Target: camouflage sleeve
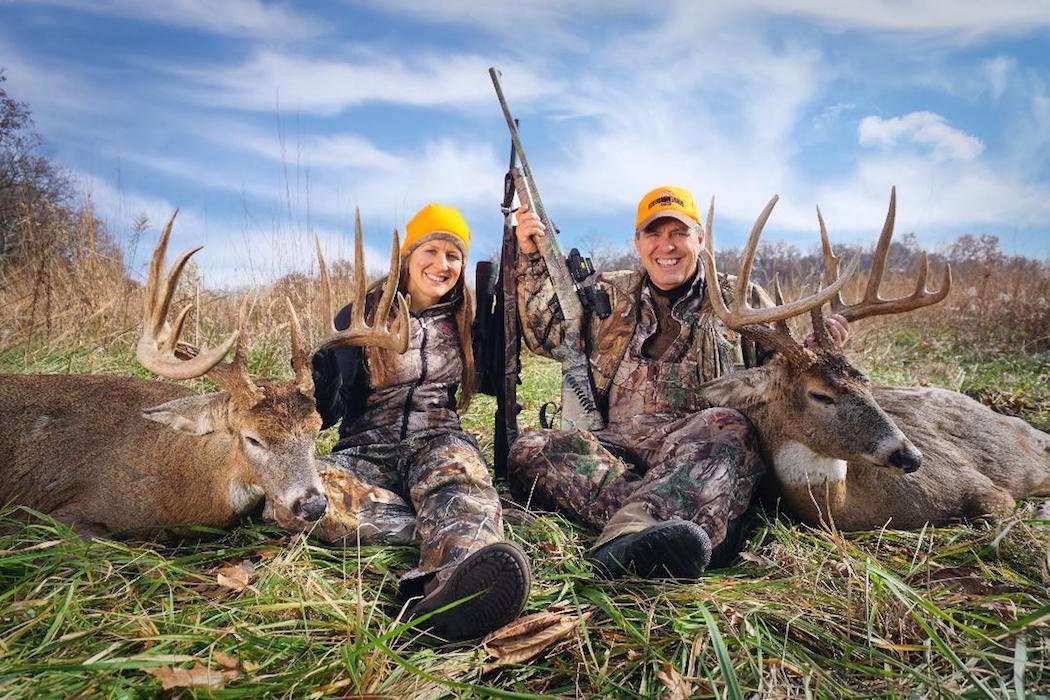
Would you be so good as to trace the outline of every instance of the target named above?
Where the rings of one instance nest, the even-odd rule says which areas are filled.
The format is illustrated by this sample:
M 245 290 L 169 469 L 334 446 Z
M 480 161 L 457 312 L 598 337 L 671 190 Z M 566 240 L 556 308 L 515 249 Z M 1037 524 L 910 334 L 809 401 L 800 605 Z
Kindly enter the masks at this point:
M 520 253 L 517 259 L 516 272 L 518 309 L 522 334 L 529 349 L 542 356 L 551 357 L 551 351 L 560 344 L 563 333 L 563 316 L 554 289 L 553 283 L 547 271 L 546 264 L 539 252 L 533 253 Z

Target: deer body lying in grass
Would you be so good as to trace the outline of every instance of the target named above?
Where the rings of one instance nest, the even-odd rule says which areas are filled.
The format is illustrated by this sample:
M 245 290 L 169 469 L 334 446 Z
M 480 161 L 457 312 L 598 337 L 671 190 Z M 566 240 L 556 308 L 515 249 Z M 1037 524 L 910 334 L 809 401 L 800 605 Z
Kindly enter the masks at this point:
M 153 531 L 189 525 L 228 527 L 261 505 L 262 499 L 313 522 L 324 515 L 328 501 L 313 458 L 321 420 L 315 409 L 311 367 L 294 307 L 288 301 L 294 380 L 254 382 L 245 367 L 247 305 L 242 307 L 240 328 L 214 350 L 199 350 L 177 340 L 190 307 L 183 308 L 171 326 L 165 321 L 179 275 L 194 250 L 181 256 L 163 281 L 162 268 L 174 215 L 154 251 L 147 284 L 143 332 L 136 347 L 140 364 L 163 378 L 181 380 L 208 375 L 223 391 L 201 396 L 175 384 L 107 375 L 0 375 L 0 504 L 22 505 L 66 522 L 82 535 L 97 535 L 110 531 Z M 408 308 L 399 295 L 398 329 L 389 323 L 372 328 L 356 316 L 347 330 L 336 333 L 325 344 L 376 344 L 402 351 L 407 347 Z M 363 300 L 365 288 L 361 234 L 358 222 L 354 287 Z M 397 232 L 390 267 L 395 274 L 399 267 Z M 391 309 L 392 296 L 385 295 L 379 310 Z M 232 347 L 236 346 L 233 362 L 222 361 Z
M 924 257 L 915 293 L 901 299 L 883 300 L 877 295 L 896 210 L 894 192 L 863 300 L 849 307 L 843 303 L 839 291 L 852 271 L 838 276 L 838 259 L 832 256 L 823 222 L 820 218 L 825 254 L 825 288 L 817 294 L 785 305 L 779 284 L 775 284 L 776 307 L 752 310 L 744 300 L 758 238 L 776 200 L 775 196 L 756 222 L 744 252 L 732 309 L 727 307 L 719 294 L 712 295 L 713 309 L 726 326 L 778 352 L 767 364 L 714 380 L 701 389 L 711 404 L 738 409 L 752 421 L 759 435 L 763 453 L 774 472 L 777 490 L 787 507 L 807 523 L 831 525 L 846 530 L 906 528 L 1011 512 L 1018 497 L 1050 494 L 1050 437 L 1019 419 L 1003 416 L 962 394 L 938 388 L 873 388 L 861 371 L 851 365 L 825 329 L 821 306 L 830 301 L 833 311 L 853 321 L 873 315 L 905 312 L 942 301 L 951 286 L 948 268 L 939 292 L 926 292 L 927 263 Z M 811 315 L 816 343 L 808 348 L 793 340 L 785 320 L 807 312 Z M 708 279 L 717 279 L 710 235 L 713 214 L 709 210 L 707 250 L 701 251 Z

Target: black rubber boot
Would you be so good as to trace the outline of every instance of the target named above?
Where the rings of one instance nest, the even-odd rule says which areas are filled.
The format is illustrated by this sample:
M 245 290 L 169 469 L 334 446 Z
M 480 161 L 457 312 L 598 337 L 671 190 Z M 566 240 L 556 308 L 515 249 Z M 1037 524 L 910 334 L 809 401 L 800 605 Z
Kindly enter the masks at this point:
M 621 536 L 601 546 L 590 555 L 597 577 L 605 579 L 615 579 L 633 576 L 646 578 L 698 579 L 710 562 L 712 550 L 710 539 L 704 530 L 694 522 L 676 519 L 658 523 L 642 531 Z
M 464 641 L 479 638 L 507 624 L 519 616 L 527 600 L 531 585 L 531 577 L 528 559 L 518 547 L 508 542 L 498 542 L 481 548 L 462 561 L 440 587 L 430 592 L 411 609 L 409 616 L 414 619 L 465 598 L 471 598 L 420 622 L 415 626 L 447 641 Z

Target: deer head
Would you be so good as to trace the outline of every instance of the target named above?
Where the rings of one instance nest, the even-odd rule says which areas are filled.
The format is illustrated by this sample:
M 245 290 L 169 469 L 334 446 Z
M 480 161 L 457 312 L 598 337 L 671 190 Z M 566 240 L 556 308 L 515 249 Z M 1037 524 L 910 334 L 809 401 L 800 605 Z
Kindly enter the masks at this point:
M 832 459 L 861 462 L 910 472 L 920 468 L 922 455 L 874 401 L 868 379 L 846 357 L 827 332 L 821 307 L 831 301 L 832 310 L 852 321 L 872 315 L 904 312 L 942 301 L 951 287 L 950 269 L 946 269 L 941 290 L 933 294 L 925 289 L 928 264 L 924 253 L 921 272 L 913 295 L 888 301 L 880 298 L 878 293 L 895 218 L 895 194 L 894 190 L 863 300 L 850 306 L 842 302 L 841 289 L 855 271 L 856 260 L 839 276 L 839 259 L 832 255 L 822 216 L 818 213 L 825 254 L 824 288 L 814 294 L 786 304 L 778 281 L 774 281 L 775 307 L 752 309 L 747 302 L 750 272 L 761 232 L 778 198 L 774 196 L 757 219 L 744 250 L 730 309 L 719 293 L 710 294 L 713 310 L 726 326 L 776 352 L 753 395 L 765 404 L 773 435 L 763 434 L 764 440 L 775 443 L 771 449 L 788 442 L 799 443 L 817 455 Z M 785 320 L 806 313 L 810 314 L 816 343 L 808 347 L 793 338 Z M 707 247 L 701 254 L 708 280 L 718 279 L 711 243 L 713 203 L 707 218 Z
M 254 382 L 246 367 L 248 300 L 241 305 L 239 328 L 215 349 L 198 348 L 178 340 L 191 305 L 181 309 L 170 326 L 166 319 L 180 274 L 197 248 L 182 254 L 165 276 L 163 269 L 168 242 L 175 217 L 174 213 L 163 231 L 152 257 L 145 296 L 143 330 L 137 346 L 137 358 L 145 368 L 168 379 L 188 379 L 206 375 L 223 390 L 219 393 L 178 399 L 142 411 L 143 417 L 192 436 L 225 436 L 244 500 L 262 496 L 304 520 L 316 521 L 325 513 L 327 502 L 314 460 L 315 443 L 322 421 L 316 410 L 309 352 L 304 348 L 302 328 L 292 303 L 287 299 L 294 376 L 293 380 Z M 399 293 L 397 315 L 390 320 L 394 288 L 389 284 L 372 328 L 360 320 L 345 331 L 332 334 L 322 347 L 379 344 L 403 353 L 408 343 L 408 305 Z M 365 282 L 360 217 L 357 213 L 355 225 L 354 313 L 363 315 Z M 326 310 L 331 306 L 328 274 L 318 245 L 319 264 L 322 272 L 322 293 Z M 399 239 L 394 231 L 391 267 L 394 280 L 399 268 Z M 235 347 L 232 363 L 222 361 L 231 348 Z

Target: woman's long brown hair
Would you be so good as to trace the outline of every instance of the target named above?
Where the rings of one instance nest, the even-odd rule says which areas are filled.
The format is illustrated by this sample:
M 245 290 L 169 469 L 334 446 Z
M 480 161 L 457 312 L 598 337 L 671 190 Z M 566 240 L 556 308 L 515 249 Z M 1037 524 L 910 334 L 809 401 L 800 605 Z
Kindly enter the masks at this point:
M 466 411 L 477 389 L 472 341 L 473 301 L 465 282 L 465 265 L 456 284 L 446 297 L 460 299 L 453 310 L 458 333 L 461 361 L 463 368 L 457 405 L 457 410 Z M 385 348 L 365 347 L 365 354 L 373 388 L 384 384 L 391 375 L 398 354 Z M 380 297 L 382 289 L 388 281 L 386 277 L 373 283 L 366 294 L 367 304 L 373 308 L 366 309 L 366 316 L 369 323 L 374 321 L 375 305 Z M 407 295 L 408 274 L 407 269 L 407 260 L 403 260 L 398 280 L 398 291 Z

